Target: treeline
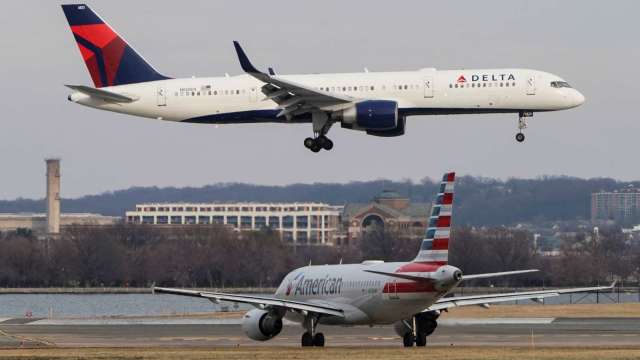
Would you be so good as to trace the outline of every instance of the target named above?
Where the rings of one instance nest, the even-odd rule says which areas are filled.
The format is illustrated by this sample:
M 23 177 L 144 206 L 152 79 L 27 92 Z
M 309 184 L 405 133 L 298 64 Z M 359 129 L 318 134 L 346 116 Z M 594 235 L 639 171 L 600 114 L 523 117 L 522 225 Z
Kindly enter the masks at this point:
M 87 287 L 110 286 L 147 287 L 153 285 L 188 287 L 266 287 L 278 285 L 284 275 L 295 268 L 309 264 L 329 264 L 361 262 L 364 258 L 391 261 L 408 261 L 415 258 L 421 241 L 383 230 L 368 231 L 357 245 L 349 248 L 325 247 L 292 247 L 281 242 L 277 233 L 267 231 L 259 232 L 235 232 L 220 226 L 189 226 L 167 229 L 138 225 L 117 225 L 106 227 L 68 227 L 58 239 L 42 240 L 25 233 L 0 234 L 0 287 Z M 476 273 L 535 268 L 543 270 L 536 274 L 492 280 L 498 285 L 528 285 L 532 286 L 575 285 L 605 283 L 614 278 L 629 280 L 639 277 L 640 248 L 627 240 L 619 230 L 602 231 L 598 238 L 584 234 L 563 238 L 561 255 L 553 258 L 539 256 L 535 248 L 532 234 L 525 231 L 494 228 L 482 230 L 462 227 L 454 229 L 450 252 L 450 263 L 461 268 L 466 273 Z
M 456 185 L 456 225 L 483 226 L 509 225 L 521 222 L 533 222 L 586 219 L 590 219 L 590 194 L 602 190 L 615 190 L 631 184 L 640 185 L 640 183 L 621 182 L 606 178 L 586 179 L 567 177 L 543 177 L 535 179 L 510 179 L 505 181 L 487 178 L 465 176 L 459 178 Z M 347 203 L 367 203 L 384 189 L 395 190 L 417 202 L 431 202 L 437 189 L 437 180 L 425 179 L 419 182 L 381 180 L 340 184 L 321 183 L 311 184 L 296 184 L 285 186 L 268 186 L 234 183 L 213 185 L 195 188 L 171 188 L 141 187 L 72 199 L 63 199 L 62 207 L 65 212 L 90 212 L 122 217 L 126 210 L 131 210 L 140 202 L 161 202 L 280 201 L 284 202 L 301 201 L 316 201 L 339 205 Z M 19 199 L 10 201 L 0 201 L 0 212 L 44 212 L 44 200 Z

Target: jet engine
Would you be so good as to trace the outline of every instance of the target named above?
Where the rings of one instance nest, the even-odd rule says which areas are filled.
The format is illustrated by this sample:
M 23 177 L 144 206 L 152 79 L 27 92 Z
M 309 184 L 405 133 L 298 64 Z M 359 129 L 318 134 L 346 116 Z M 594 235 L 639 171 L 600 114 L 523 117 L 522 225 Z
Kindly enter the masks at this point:
M 398 136 L 404 134 L 404 119 L 398 117 L 398 107 L 397 102 L 386 100 L 370 100 L 360 102 L 351 107 L 331 115 L 333 120 L 340 121 L 342 127 L 354 130 L 366 131 L 368 134 L 378 136 Z
M 283 325 L 282 317 L 278 314 L 264 310 L 254 309 L 245 314 L 242 321 L 242 329 L 249 338 L 258 341 L 266 341 L 276 336 L 281 332 Z

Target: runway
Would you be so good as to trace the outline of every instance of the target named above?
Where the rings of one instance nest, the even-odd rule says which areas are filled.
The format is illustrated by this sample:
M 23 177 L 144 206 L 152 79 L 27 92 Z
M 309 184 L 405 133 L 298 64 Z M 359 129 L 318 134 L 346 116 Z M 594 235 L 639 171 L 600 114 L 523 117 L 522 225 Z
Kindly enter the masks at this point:
M 211 347 L 266 346 L 298 347 L 302 330 L 299 326 L 285 326 L 281 334 L 270 341 L 259 343 L 245 337 L 239 325 L 235 324 L 141 324 L 115 325 L 70 325 L 20 324 L 18 320 L 0 323 L 0 347 L 32 346 L 83 347 Z M 534 321 L 526 323 L 490 323 L 459 322 L 440 325 L 434 334 L 428 338 L 429 346 L 500 346 L 523 347 L 537 346 L 556 347 L 572 347 L 638 346 L 640 342 L 640 320 L 631 318 L 559 318 L 546 321 Z M 332 347 L 359 346 L 401 346 L 401 342 L 390 326 L 372 327 L 335 327 L 323 326 L 319 330 L 325 334 L 327 345 Z

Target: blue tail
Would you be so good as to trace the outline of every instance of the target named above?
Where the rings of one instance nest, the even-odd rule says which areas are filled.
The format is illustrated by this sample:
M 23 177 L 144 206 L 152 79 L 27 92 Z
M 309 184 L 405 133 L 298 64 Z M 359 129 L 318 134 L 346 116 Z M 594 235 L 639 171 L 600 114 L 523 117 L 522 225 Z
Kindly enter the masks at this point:
M 145 82 L 168 79 L 168 77 L 161 75 L 149 64 L 105 22 L 85 4 L 75 4 L 71 5 L 61 5 L 76 41 L 96 88 Z

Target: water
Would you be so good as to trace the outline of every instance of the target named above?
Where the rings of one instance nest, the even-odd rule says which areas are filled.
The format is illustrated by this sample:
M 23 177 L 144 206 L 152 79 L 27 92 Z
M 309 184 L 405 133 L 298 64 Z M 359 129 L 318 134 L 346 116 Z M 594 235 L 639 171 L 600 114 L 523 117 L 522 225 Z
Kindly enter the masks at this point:
M 22 317 L 30 311 L 33 317 L 54 318 L 78 318 L 124 316 L 150 316 L 221 311 L 225 306 L 227 310 L 237 310 L 241 311 L 251 309 L 251 305 L 229 303 L 215 304 L 206 299 L 160 294 L 84 294 L 80 295 L 68 294 L 8 294 L 0 296 L 0 317 L 6 318 L 17 317 Z M 597 302 L 596 293 L 565 295 L 545 299 L 545 304 L 566 304 L 570 303 L 592 304 Z M 613 303 L 618 301 L 618 293 L 600 293 L 599 298 L 600 303 Z M 631 293 L 620 293 L 620 302 L 636 302 L 640 300 L 637 292 Z M 531 300 L 518 301 L 518 304 L 533 304 Z M 513 304 L 514 302 L 504 303 Z
M 122 316 L 146 316 L 167 315 L 221 311 L 225 305 L 228 310 L 247 310 L 252 306 L 241 304 L 235 305 L 231 303 L 215 304 L 208 300 L 190 297 L 176 296 L 161 294 L 156 295 L 150 294 L 84 294 L 80 295 L 70 294 L 7 294 L 0 296 L 0 317 L 23 317 L 27 312 L 31 312 L 33 317 L 55 318 L 68 317 L 99 317 Z

